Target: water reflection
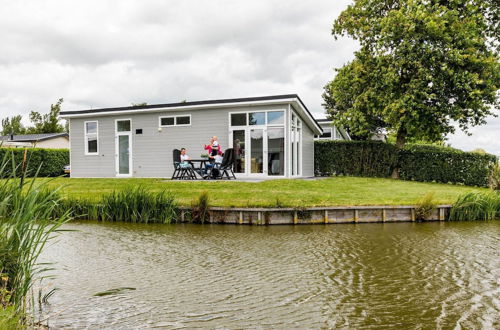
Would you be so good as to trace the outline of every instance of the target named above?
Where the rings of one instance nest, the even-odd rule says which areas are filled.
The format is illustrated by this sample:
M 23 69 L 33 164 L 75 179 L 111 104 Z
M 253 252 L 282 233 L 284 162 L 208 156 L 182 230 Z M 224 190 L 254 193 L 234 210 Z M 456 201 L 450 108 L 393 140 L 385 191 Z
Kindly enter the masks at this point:
M 43 259 L 58 262 L 57 278 L 54 284 L 61 288 L 51 300 L 51 325 L 60 328 L 102 327 L 111 328 L 174 327 L 209 327 L 246 328 L 251 326 L 324 328 L 329 327 L 373 327 L 383 325 L 396 328 L 463 327 L 498 327 L 499 298 L 497 280 L 500 274 L 498 253 L 499 223 L 472 223 L 380 224 L 314 226 L 281 226 L 263 227 L 206 225 L 141 225 L 74 223 L 66 226 L 79 231 L 64 233 L 56 243 L 47 249 Z M 119 294 L 96 297 L 95 293 L 122 287 L 137 288 Z

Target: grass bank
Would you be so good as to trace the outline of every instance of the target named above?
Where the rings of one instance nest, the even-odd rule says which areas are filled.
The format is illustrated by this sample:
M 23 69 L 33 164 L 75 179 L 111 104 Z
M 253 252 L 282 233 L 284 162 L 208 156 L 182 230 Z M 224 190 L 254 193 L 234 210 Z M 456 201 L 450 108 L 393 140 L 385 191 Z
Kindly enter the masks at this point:
M 477 188 L 458 185 L 416 182 L 377 178 L 351 177 L 334 177 L 325 179 L 311 180 L 272 180 L 261 182 L 221 181 L 196 181 L 190 182 L 159 179 L 94 179 L 58 178 L 47 182 L 47 187 L 59 188 L 63 197 L 69 199 L 75 198 L 92 200 L 117 191 L 128 191 L 138 186 L 144 187 L 148 192 L 158 192 L 169 191 L 180 206 L 191 206 L 193 201 L 197 199 L 202 192 L 208 191 L 211 206 L 230 207 L 306 207 L 360 205 L 412 205 L 419 201 L 426 194 L 433 193 L 435 204 L 453 204 L 460 195 L 471 192 L 487 192 L 486 188 Z

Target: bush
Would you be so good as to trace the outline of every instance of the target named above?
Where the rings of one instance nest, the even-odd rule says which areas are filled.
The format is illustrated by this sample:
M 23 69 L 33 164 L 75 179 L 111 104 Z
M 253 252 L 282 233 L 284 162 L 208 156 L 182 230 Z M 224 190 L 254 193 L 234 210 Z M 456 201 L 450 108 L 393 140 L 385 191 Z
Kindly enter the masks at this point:
M 390 177 L 394 168 L 399 168 L 400 179 L 428 182 L 457 183 L 466 185 L 487 187 L 491 183 L 493 170 L 497 161 L 496 157 L 492 155 L 463 151 L 447 147 L 424 145 L 410 145 L 399 151 L 392 144 L 376 141 L 315 141 L 315 172 L 316 176 L 335 175 L 346 175 L 376 177 Z
M 25 175 L 32 178 L 40 167 L 40 171 L 37 177 L 55 177 L 63 174 L 63 167 L 70 163 L 69 149 L 54 149 L 32 148 L 0 148 L 0 159 L 4 159 L 7 154 L 9 157 L 13 156 L 14 162 L 10 162 L 6 165 L 2 175 L 4 177 L 10 177 L 14 172 L 17 177 L 21 176 L 24 165 L 26 168 Z
M 387 177 L 391 175 L 392 171 L 397 164 L 397 153 L 394 145 L 385 143 L 378 141 L 315 141 L 315 173 L 317 176 L 334 175 L 346 175 L 376 177 Z
M 489 179 L 496 161 L 496 157 L 492 155 L 473 152 L 466 152 L 448 147 L 444 147 L 424 145 L 412 145 L 405 148 L 399 152 L 399 172 L 401 179 L 407 180 L 424 181 L 447 183 L 457 183 L 466 185 L 487 187 L 489 183 Z

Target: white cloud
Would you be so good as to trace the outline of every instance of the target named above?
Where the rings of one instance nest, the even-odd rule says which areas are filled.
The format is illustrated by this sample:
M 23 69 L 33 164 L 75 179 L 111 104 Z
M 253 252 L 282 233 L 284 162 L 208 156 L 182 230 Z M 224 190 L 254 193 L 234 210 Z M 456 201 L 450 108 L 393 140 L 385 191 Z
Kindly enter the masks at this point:
M 153 0 L 124 0 L 120 1 L 100 0 L 79 1 L 57 0 L 35 1 L 1 1 L 0 37 L 3 43 L 0 53 L 0 116 L 26 114 L 31 110 L 45 110 L 60 97 L 65 97 L 64 110 L 128 105 L 133 102 L 161 103 L 178 101 L 291 93 L 298 93 L 314 114 L 322 115 L 321 98 L 322 88 L 334 75 L 333 69 L 351 60 L 357 43 L 348 39 L 334 40 L 330 33 L 333 20 L 351 1 L 347 0 L 330 1 L 318 0 L 305 1 L 291 0 L 244 1 L 240 0 L 191 0 L 175 1 Z M 470 144 L 494 144 L 494 122 L 481 128 L 470 138 L 458 137 L 450 139 L 454 145 L 466 147 Z

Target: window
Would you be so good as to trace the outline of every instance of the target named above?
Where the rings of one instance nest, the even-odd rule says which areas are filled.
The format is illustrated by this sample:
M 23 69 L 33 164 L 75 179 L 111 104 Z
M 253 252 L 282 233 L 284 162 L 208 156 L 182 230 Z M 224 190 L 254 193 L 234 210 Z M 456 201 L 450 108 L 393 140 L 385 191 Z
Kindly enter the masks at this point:
M 191 117 L 189 116 L 179 116 L 177 117 L 176 118 L 176 125 L 190 125 L 191 121 Z
M 88 155 L 97 155 L 98 153 L 98 123 L 99 122 L 95 121 L 84 122 L 85 130 L 85 154 Z
M 175 117 L 160 117 L 160 126 L 174 126 L 175 124 Z
M 120 120 L 118 121 L 117 122 L 117 132 L 127 132 L 131 131 L 131 127 L 130 120 Z
M 178 116 L 160 117 L 160 127 L 177 126 L 187 126 L 191 125 L 191 115 L 185 115 L 181 116 Z
M 252 125 L 263 125 L 267 124 L 265 122 L 266 113 L 264 112 L 251 112 L 253 113 L 249 113 L 249 124 Z
M 328 140 L 332 139 L 332 128 L 324 128 L 323 130 L 323 134 L 321 135 L 317 135 L 314 137 L 321 139 L 328 139 Z
M 246 126 L 247 124 L 247 114 L 245 113 L 233 113 L 235 114 L 231 114 L 231 126 Z
M 270 125 L 283 125 L 284 121 L 284 111 L 271 111 L 267 113 L 267 124 Z

